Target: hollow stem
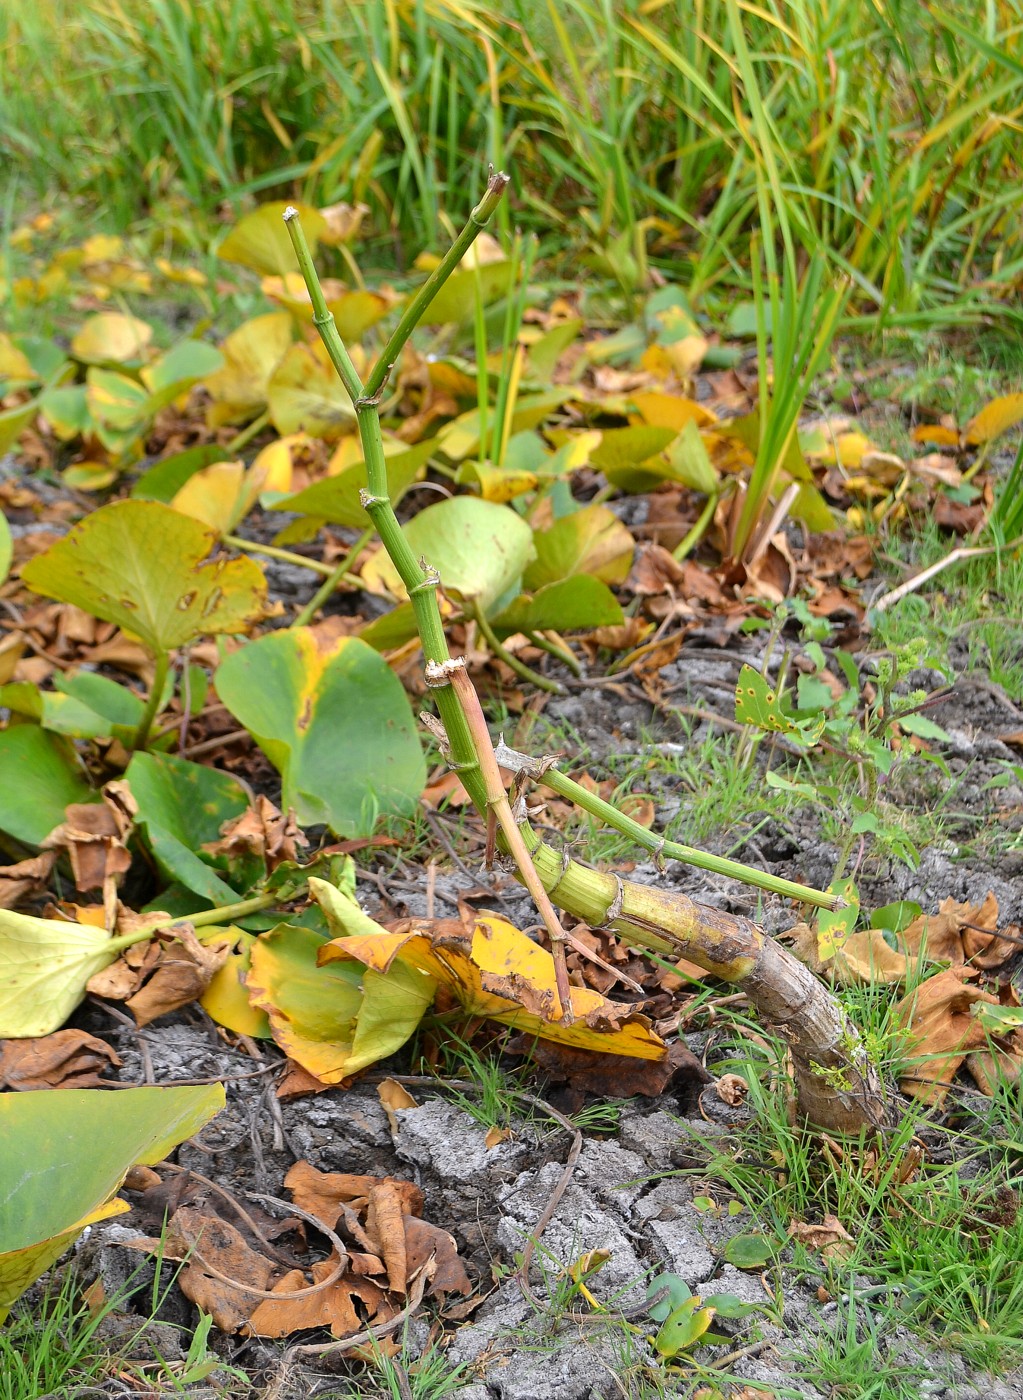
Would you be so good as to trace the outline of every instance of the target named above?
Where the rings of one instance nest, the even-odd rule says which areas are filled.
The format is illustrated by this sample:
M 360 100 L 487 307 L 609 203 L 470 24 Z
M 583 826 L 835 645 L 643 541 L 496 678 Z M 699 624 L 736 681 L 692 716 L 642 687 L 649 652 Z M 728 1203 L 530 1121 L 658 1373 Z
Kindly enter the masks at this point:
M 662 838 L 559 771 L 545 759 L 535 760 L 502 744 L 498 745 L 497 758 L 501 766 L 529 776 L 629 838 L 659 858 L 667 858 L 739 880 L 746 884 L 825 909 L 834 910 L 843 904 L 838 896 L 768 874 L 753 867 Z
M 158 653 L 155 660 L 154 678 L 143 714 L 131 744 L 132 750 L 143 750 L 148 742 L 152 726 L 160 710 L 170 666 L 170 656 L 166 653 Z
M 331 577 L 335 571 L 332 566 L 276 546 L 250 541 L 232 534 L 224 534 L 223 542 L 244 552 L 261 554 L 279 561 L 307 569 L 325 577 Z
M 374 534 L 374 528 L 371 526 L 363 532 L 337 565 L 335 565 L 318 590 L 297 615 L 293 625 L 298 626 L 305 626 L 310 623 L 318 610 L 327 602 L 349 571 L 352 565 Z

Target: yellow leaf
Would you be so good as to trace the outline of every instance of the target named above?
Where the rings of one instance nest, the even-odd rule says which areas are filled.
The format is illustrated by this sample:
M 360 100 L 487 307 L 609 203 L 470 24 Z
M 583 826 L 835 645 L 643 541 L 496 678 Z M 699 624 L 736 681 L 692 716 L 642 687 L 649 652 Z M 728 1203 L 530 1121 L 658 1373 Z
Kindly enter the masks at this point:
M 221 535 L 229 533 L 246 512 L 240 508 L 242 487 L 245 476 L 245 464 L 240 460 L 214 463 L 192 475 L 170 501 L 172 508 L 204 523 Z
M 217 969 L 199 1000 L 206 1012 L 219 1024 L 236 1033 L 256 1038 L 269 1038 L 271 1033 L 267 1015 L 251 1005 L 245 982 L 251 963 L 251 950 L 256 941 L 256 936 L 233 927 L 217 931 L 216 936 L 210 937 L 210 930 L 204 930 L 203 942 L 212 946 L 227 940 L 234 945 L 225 962 Z
M 283 217 L 287 204 L 283 201 L 264 204 L 241 218 L 227 234 L 217 249 L 217 254 L 221 259 L 247 267 L 262 275 L 283 275 L 290 272 L 298 272 L 298 263 Z M 314 255 L 318 241 L 327 228 L 327 222 L 314 207 L 298 203 L 297 208 L 307 240 Z
M 40 918 L 0 909 L 0 1039 L 42 1036 L 59 1029 L 84 998 L 88 979 L 114 961 L 118 953 L 110 948 L 111 938 L 104 928 L 96 928 L 80 923 Z
M 975 446 L 991 441 L 1023 420 L 1023 392 L 996 398 L 990 402 L 974 416 L 966 426 L 963 435 L 963 440 L 966 445 Z
M 333 940 L 320 951 L 321 962 L 354 959 L 379 972 L 387 972 L 396 960 L 423 971 L 457 998 L 467 1015 L 487 1017 L 558 1043 L 650 1060 L 661 1060 L 666 1053 L 664 1043 L 651 1031 L 647 1019 L 626 1006 L 615 1005 L 590 988 L 571 988 L 573 1021 L 562 1021 L 552 955 L 497 915 L 478 919 L 470 929 L 454 921 L 417 922 L 399 933 L 372 932 Z
M 285 355 L 294 338 L 292 317 L 286 312 L 274 312 L 248 320 L 225 339 L 221 346 L 224 362 L 223 368 L 207 376 L 203 385 L 214 402 L 211 418 L 218 424 L 253 415 L 265 408 L 269 381 L 274 371 Z
M 699 428 L 717 421 L 715 414 L 703 405 L 685 397 L 650 391 L 631 393 L 630 398 L 643 421 L 651 426 L 666 427 L 681 432 L 689 422 L 695 422 Z
M 152 337 L 152 328 L 146 323 L 131 316 L 118 313 L 99 313 L 86 319 L 71 341 L 71 351 L 75 358 L 89 364 L 119 363 L 124 364 L 141 362 Z
M 321 286 L 329 311 L 334 315 L 336 327 L 344 342 L 349 346 L 362 339 L 365 332 L 379 321 L 399 302 L 400 298 L 388 288 L 374 291 L 349 289 L 344 283 L 335 279 L 322 279 Z M 264 295 L 284 306 L 303 326 L 311 323 L 313 308 L 302 274 L 297 272 L 264 278 L 261 284 Z

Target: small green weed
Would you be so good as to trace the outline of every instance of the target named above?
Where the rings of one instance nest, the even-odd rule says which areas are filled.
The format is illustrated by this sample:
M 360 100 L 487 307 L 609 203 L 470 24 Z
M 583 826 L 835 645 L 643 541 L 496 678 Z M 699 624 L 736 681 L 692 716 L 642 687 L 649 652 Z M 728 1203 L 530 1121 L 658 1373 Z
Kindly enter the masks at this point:
M 78 1281 L 70 1268 L 57 1277 L 36 1306 L 16 1305 L 6 1326 L 0 1328 L 0 1400 L 35 1400 L 45 1394 L 66 1394 L 71 1386 L 103 1381 L 119 1364 L 117 1356 L 98 1336 L 102 1321 L 117 1305 L 113 1298 L 93 1316 L 80 1300 Z M 140 1318 L 139 1332 L 145 1324 Z

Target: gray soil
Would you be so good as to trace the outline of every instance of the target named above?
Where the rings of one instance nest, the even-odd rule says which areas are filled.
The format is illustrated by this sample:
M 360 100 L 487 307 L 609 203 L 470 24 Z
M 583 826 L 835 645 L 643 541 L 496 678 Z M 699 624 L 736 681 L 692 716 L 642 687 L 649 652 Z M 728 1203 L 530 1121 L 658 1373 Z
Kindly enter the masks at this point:
M 425 1097 L 419 1107 L 398 1112 L 394 1134 L 373 1088 L 365 1085 L 279 1105 L 266 1080 L 228 1080 L 228 1107 L 199 1137 L 179 1150 L 179 1163 L 219 1182 L 244 1203 L 249 1190 L 282 1197 L 284 1174 L 301 1157 L 323 1170 L 395 1175 L 416 1181 L 425 1192 L 427 1218 L 452 1232 L 484 1301 L 468 1320 L 445 1325 L 441 1345 L 452 1370 L 461 1366 L 462 1400 L 611 1400 L 657 1396 L 649 1375 L 660 1369 L 664 1396 L 690 1396 L 698 1379 L 657 1367 L 644 1318 L 631 1330 L 587 1314 L 580 1300 L 556 1304 L 564 1268 L 588 1249 L 607 1249 L 611 1260 L 592 1280 L 592 1293 L 612 1312 L 642 1305 L 648 1281 L 665 1269 L 680 1275 L 695 1291 L 732 1293 L 759 1310 L 740 1323 L 724 1323 L 732 1339 L 702 1352 L 709 1364 L 724 1364 L 725 1388 L 758 1382 L 777 1397 L 824 1398 L 801 1374 L 801 1355 L 816 1337 L 845 1327 L 848 1299 L 820 1300 L 824 1265 L 795 1265 L 784 1243 L 767 1270 L 740 1271 L 721 1257 L 730 1236 L 759 1228 L 746 1212 L 729 1217 L 721 1184 L 700 1174 L 710 1140 L 735 1141 L 743 1125 L 707 1087 L 693 1110 L 693 1085 L 659 1100 L 634 1102 L 625 1109 L 614 1137 L 586 1136 L 572 1179 L 541 1241 L 529 1279 L 538 1310 L 513 1277 L 515 1263 L 562 1174 L 568 1135 L 545 1124 L 521 1123 L 510 1139 L 488 1149 L 482 1125 L 441 1097 Z M 891 1300 L 867 1278 L 855 1279 L 858 1326 L 878 1328 L 878 1368 L 912 1365 L 920 1371 L 919 1395 L 950 1400 L 1020 1400 L 1023 1370 L 997 1380 L 972 1371 L 958 1354 L 936 1348 L 891 1323 Z M 156 1081 L 247 1074 L 253 1060 L 225 1046 L 213 1026 L 196 1016 L 187 1022 L 113 1032 L 126 1079 L 142 1078 L 144 1041 Z M 283 1345 L 214 1334 L 211 1342 L 224 1361 L 252 1375 L 256 1394 L 286 1400 L 347 1395 L 352 1364 L 323 1358 L 282 1363 Z M 106 1327 L 114 1338 L 134 1329 L 151 1304 L 153 1267 L 121 1243 L 139 1232 L 128 1217 L 99 1224 L 77 1248 L 77 1264 L 86 1277 L 102 1277 L 108 1294 L 132 1295 Z M 154 1328 L 150 1328 L 135 1350 L 177 1360 L 196 1319 L 190 1304 L 171 1289 Z M 435 1319 L 426 1313 L 410 1322 L 404 1340 L 406 1362 L 415 1360 Z M 693 1197 L 713 1195 L 718 1211 L 696 1209 Z M 238 1381 L 221 1374 L 227 1394 L 243 1394 Z

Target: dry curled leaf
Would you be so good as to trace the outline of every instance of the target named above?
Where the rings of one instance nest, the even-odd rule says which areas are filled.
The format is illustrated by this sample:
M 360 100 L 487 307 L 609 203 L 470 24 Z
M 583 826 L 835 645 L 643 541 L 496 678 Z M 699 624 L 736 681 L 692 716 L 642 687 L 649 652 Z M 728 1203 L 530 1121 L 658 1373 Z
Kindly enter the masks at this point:
M 0 1091 L 23 1091 L 68 1088 L 98 1088 L 107 1083 L 101 1076 L 106 1071 L 121 1064 L 120 1056 L 105 1042 L 79 1029 L 64 1029 L 38 1039 L 0 1041 Z
M 828 1213 L 821 1224 L 811 1224 L 795 1221 L 790 1222 L 788 1230 L 790 1238 L 804 1245 L 807 1249 L 819 1252 L 824 1259 L 841 1260 L 848 1258 L 854 1253 L 855 1245 L 853 1238 L 834 1215 Z
M 952 967 L 923 982 L 916 991 L 900 1001 L 895 1009 L 898 1018 L 910 1031 L 908 1053 L 913 1071 L 900 1080 L 900 1088 L 909 1095 L 935 1105 L 942 1103 L 953 1078 L 967 1053 L 985 1046 L 988 1036 L 982 1023 L 972 1012 L 976 1003 L 999 1004 L 998 998 L 973 983 L 979 974 L 964 967 Z

